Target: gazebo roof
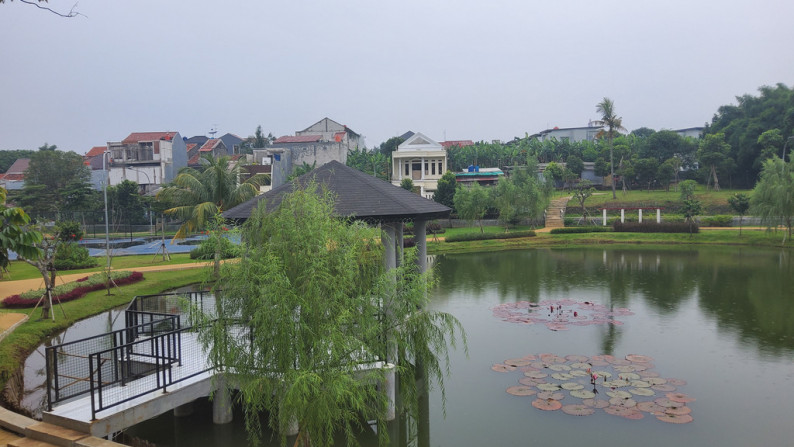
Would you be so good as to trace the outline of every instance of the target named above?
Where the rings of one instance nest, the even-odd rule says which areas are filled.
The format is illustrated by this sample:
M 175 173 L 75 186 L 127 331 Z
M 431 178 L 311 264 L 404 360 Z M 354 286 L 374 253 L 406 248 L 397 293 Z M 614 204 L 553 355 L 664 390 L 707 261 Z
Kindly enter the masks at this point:
M 246 220 L 260 201 L 265 200 L 271 210 L 279 206 L 284 195 L 293 191 L 296 185 L 304 185 L 314 180 L 317 184 L 325 187 L 336 196 L 335 211 L 337 215 L 363 220 L 382 222 L 410 220 L 429 220 L 448 217 L 452 209 L 387 182 L 347 166 L 337 161 L 332 161 L 320 167 L 272 190 L 258 196 L 224 212 L 222 216 L 228 219 Z

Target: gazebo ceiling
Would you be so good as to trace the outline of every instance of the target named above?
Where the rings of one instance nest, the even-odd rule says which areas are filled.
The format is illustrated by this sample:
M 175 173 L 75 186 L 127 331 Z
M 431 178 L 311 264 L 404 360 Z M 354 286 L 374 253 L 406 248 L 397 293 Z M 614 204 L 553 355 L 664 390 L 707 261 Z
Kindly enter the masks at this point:
M 294 190 L 297 185 L 305 185 L 314 180 L 317 184 L 325 187 L 336 196 L 335 213 L 340 216 L 376 222 L 385 222 L 415 220 L 429 220 L 448 217 L 452 209 L 387 182 L 347 166 L 337 161 L 332 161 L 320 167 L 272 190 L 256 197 L 224 212 L 223 217 L 236 220 L 246 220 L 261 200 L 266 201 L 268 207 L 273 210 L 279 206 L 284 195 Z

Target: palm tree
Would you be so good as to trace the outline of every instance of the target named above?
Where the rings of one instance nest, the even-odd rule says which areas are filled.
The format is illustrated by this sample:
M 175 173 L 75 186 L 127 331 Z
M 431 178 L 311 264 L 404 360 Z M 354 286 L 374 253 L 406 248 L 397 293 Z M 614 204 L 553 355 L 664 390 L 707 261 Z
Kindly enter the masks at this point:
M 601 120 L 596 123 L 606 127 L 597 134 L 597 138 L 607 137 L 607 139 L 610 155 L 610 171 L 612 179 L 611 183 L 613 196 L 613 199 L 616 199 L 614 176 L 614 172 L 613 151 L 612 142 L 616 134 L 620 131 L 626 130 L 622 125 L 622 117 L 616 117 L 614 110 L 614 104 L 611 99 L 604 97 L 602 101 L 597 104 L 597 113 L 601 114 Z
M 241 166 L 237 165 L 230 168 L 230 157 L 220 157 L 216 159 L 207 153 L 202 159 L 203 171 L 191 168 L 185 169 L 177 176 L 171 184 L 160 191 L 157 195 L 157 200 L 173 204 L 172 208 L 166 209 L 165 213 L 180 218 L 183 222 L 173 239 L 184 238 L 189 234 L 202 228 L 216 215 L 237 205 L 259 194 L 259 187 L 267 179 L 267 175 L 258 174 L 240 183 Z

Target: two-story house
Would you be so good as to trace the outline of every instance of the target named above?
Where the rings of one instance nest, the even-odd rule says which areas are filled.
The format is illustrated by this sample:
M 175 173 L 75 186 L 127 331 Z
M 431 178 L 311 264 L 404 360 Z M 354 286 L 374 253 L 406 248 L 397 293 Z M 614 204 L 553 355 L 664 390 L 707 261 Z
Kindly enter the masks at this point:
M 404 178 L 411 179 L 415 187 L 419 187 L 421 196 L 431 200 L 437 188 L 437 182 L 447 170 L 447 156 L 445 148 L 439 143 L 420 133 L 415 133 L 398 146 L 397 150 L 392 153 L 392 184 L 399 186 Z
M 134 132 L 120 142 L 108 142 L 107 147 L 109 155 L 108 166 L 109 174 L 109 185 L 116 185 L 125 180 L 136 181 L 142 188 L 143 192 L 148 193 L 173 180 L 181 168 L 187 166 L 187 146 L 178 132 Z

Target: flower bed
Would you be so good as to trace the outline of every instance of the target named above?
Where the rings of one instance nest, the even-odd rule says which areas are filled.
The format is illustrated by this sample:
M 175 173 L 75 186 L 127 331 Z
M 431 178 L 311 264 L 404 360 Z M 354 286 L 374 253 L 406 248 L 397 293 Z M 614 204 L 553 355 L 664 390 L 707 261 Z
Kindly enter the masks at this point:
M 77 281 L 55 287 L 53 290 L 53 302 L 66 302 L 80 298 L 90 292 L 107 288 L 105 273 L 100 273 L 87 277 L 78 279 Z M 3 299 L 2 303 L 4 308 L 25 308 L 34 307 L 45 292 L 45 288 L 40 290 L 29 291 L 22 294 L 12 295 Z M 144 279 L 141 272 L 120 271 L 111 273 L 111 277 L 114 283 L 119 286 L 134 283 Z

